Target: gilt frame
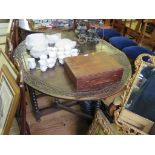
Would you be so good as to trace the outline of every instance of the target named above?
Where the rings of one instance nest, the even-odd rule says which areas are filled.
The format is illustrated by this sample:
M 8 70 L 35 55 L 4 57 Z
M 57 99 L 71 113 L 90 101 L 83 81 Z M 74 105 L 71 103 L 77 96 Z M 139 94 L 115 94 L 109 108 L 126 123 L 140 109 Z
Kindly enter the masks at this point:
M 135 67 L 136 67 L 135 73 L 129 81 L 127 85 L 126 84 L 126 88 L 122 95 L 120 96 L 122 101 L 122 104 L 121 104 L 119 109 L 115 111 L 114 116 L 115 122 L 119 127 L 123 129 L 124 134 L 148 134 L 149 131 L 152 126 L 153 126 L 154 122 L 136 114 L 129 111 L 125 109 L 124 105 L 126 104 L 129 99 L 130 96 L 137 78 L 140 73 L 143 66 L 146 65 L 152 66 L 155 67 L 155 57 L 148 54 L 142 54 L 136 59 L 135 63 Z M 145 57 L 149 57 L 149 58 L 151 61 L 151 63 L 147 62 L 142 59 Z M 139 129 L 138 126 L 143 126 L 143 130 Z M 130 120 L 132 117 L 134 118 L 132 121 Z M 123 120 L 127 119 L 126 120 L 126 121 Z M 129 119 L 130 121 L 128 122 Z
M 0 52 L 0 67 L 1 69 L 4 63 L 7 67 L 9 71 L 12 75 L 15 80 L 17 81 L 19 77 L 19 73 L 17 69 L 16 69 L 14 65 L 11 61 L 6 54 L 7 53 L 3 53 L 1 49 Z
M 11 127 L 16 111 L 19 102 L 20 96 L 20 90 L 15 80 L 9 71 L 9 70 L 6 65 L 3 65 L 1 69 L 0 76 L 0 90 L 1 104 L 1 108 L 0 113 L 1 111 L 0 124 L 0 134 L 5 134 L 3 135 L 9 134 L 9 131 Z

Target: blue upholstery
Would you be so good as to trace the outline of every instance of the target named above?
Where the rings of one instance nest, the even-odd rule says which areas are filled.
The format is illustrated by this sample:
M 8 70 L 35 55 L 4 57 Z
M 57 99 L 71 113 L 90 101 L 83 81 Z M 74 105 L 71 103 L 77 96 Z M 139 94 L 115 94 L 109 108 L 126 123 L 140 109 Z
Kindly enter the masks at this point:
M 121 37 L 113 37 L 109 39 L 109 42 L 114 46 L 121 50 L 126 47 L 131 46 L 135 46 L 138 44 L 136 42 L 132 40 L 127 37 L 119 36 Z
M 99 31 L 99 35 L 100 37 L 105 39 L 105 40 L 109 41 L 109 38 L 117 36 L 121 36 L 121 34 L 114 29 L 110 28 L 111 29 L 102 29 Z
M 131 47 L 127 47 L 122 50 L 130 59 L 135 60 L 137 57 L 138 56 L 141 54 L 146 53 L 152 55 L 153 55 L 155 54 L 151 51 L 143 47 L 139 46 L 129 46 Z

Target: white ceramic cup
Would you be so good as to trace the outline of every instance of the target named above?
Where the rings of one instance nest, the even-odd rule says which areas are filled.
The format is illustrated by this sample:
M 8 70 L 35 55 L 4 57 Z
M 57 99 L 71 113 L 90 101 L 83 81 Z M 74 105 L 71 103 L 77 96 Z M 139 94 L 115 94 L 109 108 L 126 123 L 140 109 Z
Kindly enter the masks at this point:
M 41 67 L 42 66 L 47 66 L 47 61 L 46 63 L 47 58 L 46 60 L 42 59 L 38 61 Z
M 47 65 L 49 68 L 53 68 L 55 66 L 56 60 L 52 58 L 50 58 L 45 61 L 47 61 Z
M 79 54 L 79 50 L 75 48 L 71 50 L 71 55 L 74 56 L 78 56 Z
M 47 51 L 52 51 L 53 47 L 47 47 Z
M 27 61 L 28 61 L 28 65 L 29 69 L 35 69 L 36 67 L 35 59 L 33 58 L 28 58 Z
M 44 72 L 47 70 L 47 64 L 46 60 L 42 60 L 42 59 L 38 61 L 40 65 L 40 69 L 43 73 Z
M 60 64 L 64 64 L 64 58 L 67 56 L 64 55 L 62 55 L 58 57 L 59 62 Z
M 58 50 L 56 47 L 52 47 L 52 51 L 55 52 L 59 51 Z
M 59 63 L 62 64 L 64 64 L 64 60 L 63 59 L 59 59 Z
M 46 60 L 47 59 L 47 55 L 43 54 L 39 57 L 41 61 L 42 60 Z
M 57 53 L 57 57 L 64 56 L 64 51 L 58 51 Z
M 55 60 L 57 56 L 56 52 L 52 51 L 48 51 L 50 52 L 48 54 L 50 58 L 55 58 Z
M 63 53 L 66 55 L 70 55 L 71 57 L 71 50 L 68 50 Z
M 43 72 L 45 72 L 47 70 L 47 66 L 40 66 L 40 70 Z
M 71 47 L 67 45 L 65 45 L 65 49 L 64 47 L 65 51 L 71 51 Z
M 59 51 L 63 51 L 64 53 L 64 48 L 63 47 L 59 47 L 58 50 Z

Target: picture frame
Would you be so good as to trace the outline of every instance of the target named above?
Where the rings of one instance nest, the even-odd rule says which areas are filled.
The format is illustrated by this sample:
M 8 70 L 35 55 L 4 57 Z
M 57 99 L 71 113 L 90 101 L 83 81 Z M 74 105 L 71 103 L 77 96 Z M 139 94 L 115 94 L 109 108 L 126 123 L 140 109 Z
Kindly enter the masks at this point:
M 4 52 L 3 53 L 1 49 L 0 52 L 0 70 L 2 68 L 3 64 L 5 64 L 12 75 L 15 80 L 17 81 L 19 76 L 19 72 L 18 71 L 8 57 Z
M 15 115 L 17 107 L 19 102 L 20 94 L 20 89 L 17 84 L 11 73 L 10 74 L 9 70 L 6 65 L 2 65 L 1 71 L 0 74 L 0 134 L 5 135 L 9 134 L 10 129 L 12 125 Z

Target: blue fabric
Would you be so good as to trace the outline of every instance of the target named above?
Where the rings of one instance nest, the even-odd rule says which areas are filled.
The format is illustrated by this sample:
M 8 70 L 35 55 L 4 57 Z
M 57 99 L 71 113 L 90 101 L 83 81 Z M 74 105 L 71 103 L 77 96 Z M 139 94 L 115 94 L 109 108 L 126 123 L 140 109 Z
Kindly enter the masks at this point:
M 121 34 L 117 31 L 116 30 L 111 28 L 112 29 L 101 29 L 98 34 L 101 38 L 103 38 L 108 41 L 110 41 L 108 40 L 112 37 L 118 36 L 121 36 Z
M 109 39 L 109 42 L 114 46 L 121 50 L 126 47 L 132 46 L 136 46 L 138 44 L 136 42 L 132 40 L 127 37 L 126 37 L 120 36 L 122 37 L 113 37 Z
M 131 47 L 127 47 L 122 50 L 130 59 L 134 60 L 141 54 L 146 53 L 152 55 L 153 55 L 155 54 L 151 51 L 143 47 L 139 46 L 129 46 Z

